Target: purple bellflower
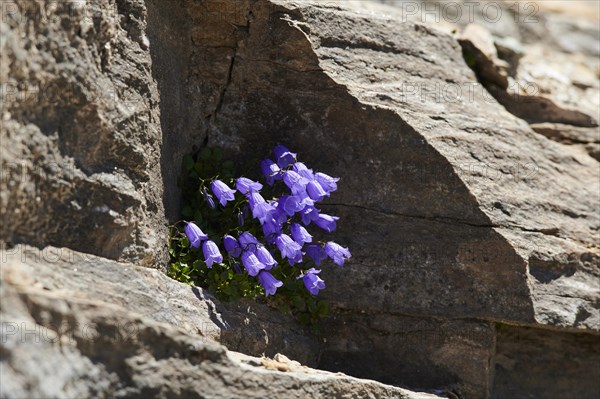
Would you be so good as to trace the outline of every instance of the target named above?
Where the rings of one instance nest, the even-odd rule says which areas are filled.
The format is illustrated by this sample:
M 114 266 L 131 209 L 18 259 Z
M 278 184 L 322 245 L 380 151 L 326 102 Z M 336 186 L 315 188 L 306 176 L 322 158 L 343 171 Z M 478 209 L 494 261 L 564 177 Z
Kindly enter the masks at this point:
M 241 193 L 245 195 L 251 192 L 257 192 L 261 190 L 263 186 L 263 185 L 257 182 L 255 182 L 249 179 L 244 177 L 241 177 L 236 180 L 236 186 L 237 190 Z
M 328 257 L 326 252 L 325 252 L 324 248 L 319 245 L 315 244 L 311 245 L 308 245 L 304 248 L 305 252 L 309 255 L 314 262 L 315 264 L 320 266 L 322 261 L 326 259 Z
M 266 271 L 261 271 L 258 275 L 258 279 L 261 284 L 265 290 L 266 296 L 273 295 L 276 293 L 277 288 L 282 287 L 283 283 L 275 278 L 272 274 Z
M 285 184 L 289 187 L 293 194 L 300 194 L 306 191 L 306 186 L 309 180 L 297 173 L 291 170 L 283 171 L 283 180 Z
M 336 222 L 339 218 L 339 217 L 327 215 L 325 214 L 319 214 L 313 221 L 317 226 L 328 232 L 333 232 L 336 228 Z
M 216 207 L 213 197 L 208 192 L 206 188 L 207 187 L 202 187 L 202 194 L 204 198 L 207 202 L 210 207 L 210 208 L 215 209 Z
M 321 186 L 324 189 L 328 196 L 332 192 L 337 190 L 337 185 L 336 183 L 341 179 L 337 178 L 334 178 L 320 172 L 315 174 L 315 179 Z
M 296 279 L 302 278 L 305 286 L 309 292 L 313 295 L 317 295 L 321 289 L 325 289 L 325 282 L 317 276 L 322 270 L 316 270 L 312 268 L 302 275 L 301 275 Z
M 257 257 L 253 252 L 249 251 L 245 251 L 242 255 L 242 263 L 250 276 L 256 276 L 260 271 L 266 267 L 263 263 L 261 263 Z
M 272 201 L 270 204 L 273 208 L 271 215 L 274 221 L 278 224 L 284 224 L 288 219 L 287 215 L 285 211 L 281 205 L 281 201 Z
M 304 209 L 305 205 L 301 198 L 298 196 L 293 195 L 291 196 L 282 196 L 278 203 L 278 209 L 280 212 L 282 211 L 289 216 L 293 216 L 296 213 Z
M 292 167 L 292 169 L 300 175 L 310 180 L 314 180 L 314 175 L 312 170 L 307 167 L 304 163 L 300 162 L 296 162 Z
M 267 248 L 260 244 L 255 252 L 255 254 L 260 262 L 266 266 L 264 270 L 269 270 L 273 267 L 277 265 L 277 263 Z
M 294 241 L 300 245 L 301 246 L 305 244 L 303 243 L 308 243 L 312 242 L 312 237 L 304 227 L 297 223 L 293 223 L 290 228 L 291 235 Z
M 281 225 L 277 223 L 273 220 L 269 220 L 271 221 L 266 221 L 262 226 L 263 231 L 265 238 L 268 243 L 273 244 L 275 241 L 275 237 L 281 233 Z
M 335 230 L 336 226 L 335 223 L 339 218 L 340 217 L 326 215 L 322 213 L 315 218 L 311 220 L 318 226 L 329 233 L 330 233 Z
M 328 195 L 328 194 L 317 181 L 313 180 L 307 183 L 306 188 L 308 194 L 311 199 L 318 202 L 322 200 L 324 196 Z
M 202 231 L 196 224 L 190 222 L 185 225 L 185 233 L 190 243 L 190 246 L 194 248 L 199 248 L 203 240 L 207 240 L 208 236 L 204 233 Z
M 273 206 L 265 201 L 263 197 L 257 192 L 251 192 L 248 196 L 248 200 L 252 209 L 253 217 L 259 220 L 261 224 L 264 224 L 266 220 L 268 220 L 272 218 L 271 214 L 274 210 Z
M 225 207 L 228 201 L 233 201 L 235 198 L 234 194 L 236 191 L 229 188 L 226 184 L 219 180 L 214 180 L 211 185 L 211 188 L 214 194 L 219 201 L 221 205 Z
M 338 217 L 321 213 L 316 204 L 338 189 L 337 184 L 340 179 L 313 170 L 297 160 L 297 155 L 281 144 L 274 148 L 272 156 L 261 160 L 260 167 L 264 179 L 263 184 L 244 177 L 236 178 L 232 187 L 221 180 L 213 180 L 210 185 L 203 185 L 200 192 L 209 206 L 214 209 L 220 204 L 219 211 L 236 198 L 236 192 L 240 192 L 247 200 L 224 212 L 223 216 L 237 217 L 238 227 L 231 227 L 229 223 L 222 223 L 222 228 L 228 228 L 231 233 L 223 235 L 223 245 L 221 249 L 195 223 L 186 223 L 184 231 L 192 248 L 201 248 L 208 268 L 212 268 L 215 263 L 222 265 L 225 256 L 234 272 L 255 277 L 264 289 L 266 296 L 275 295 L 278 289 L 291 277 L 289 273 L 282 271 L 286 278 L 282 281 L 277 280 L 277 267 L 296 267 L 303 262 L 303 255 L 307 261 L 312 260 L 316 266 L 304 271 L 295 280 L 302 279 L 303 284 L 311 295 L 316 295 L 327 286 L 319 276 L 321 270 L 314 269 L 330 258 L 337 266 L 343 266 L 351 257 L 350 250 L 332 241 L 323 244 L 316 241 L 306 228 L 313 222 L 320 229 L 330 232 L 335 230 Z M 274 191 L 276 198 L 265 198 L 261 193 L 264 184 L 278 187 Z M 250 225 L 249 230 L 254 232 L 258 229 L 256 237 L 248 231 L 239 230 L 245 225 Z M 278 266 L 274 251 L 280 252 L 282 266 Z M 289 269 L 293 276 L 298 275 Z
M 319 214 L 319 210 L 317 209 L 313 206 L 307 206 L 302 210 L 301 215 L 302 223 L 307 226 L 313 221 L 318 218 Z
M 281 170 L 279 166 L 270 159 L 264 159 L 260 164 L 262 172 L 265 177 L 267 184 L 273 186 L 275 180 L 281 180 Z
M 260 193 L 255 191 L 252 191 L 247 194 L 246 195 L 251 209 L 255 207 L 256 205 L 267 202 L 265 200 Z
M 245 249 L 250 249 L 254 250 L 259 243 L 259 242 L 251 233 L 247 232 L 242 232 L 239 237 L 238 239 L 241 246 Z
M 297 153 L 292 153 L 288 148 L 282 145 L 278 145 L 274 148 L 273 153 L 274 157 L 279 167 L 283 168 L 295 162 Z
M 212 268 L 213 263 L 221 263 L 223 260 L 222 254 L 220 253 L 219 249 L 215 243 L 211 240 L 207 240 L 202 243 L 202 248 L 205 259 L 206 265 L 210 268 Z
M 303 260 L 303 255 L 302 251 L 296 251 L 292 257 L 288 258 L 288 263 L 289 261 L 290 266 L 292 266 L 297 263 L 301 263 Z
M 333 263 L 343 267 L 345 259 L 351 258 L 351 255 L 348 249 L 349 248 L 345 248 L 334 242 L 328 242 L 325 246 L 325 251 L 330 258 L 335 262 Z
M 283 258 L 288 258 L 288 260 L 295 260 L 302 256 L 301 250 L 301 246 L 295 242 L 287 235 L 282 233 L 276 237 L 275 242 L 280 251 Z
M 229 255 L 236 258 L 240 256 L 242 251 L 242 250 L 239 243 L 238 242 L 233 236 L 229 235 L 225 235 L 224 238 L 223 243 L 225 248 Z

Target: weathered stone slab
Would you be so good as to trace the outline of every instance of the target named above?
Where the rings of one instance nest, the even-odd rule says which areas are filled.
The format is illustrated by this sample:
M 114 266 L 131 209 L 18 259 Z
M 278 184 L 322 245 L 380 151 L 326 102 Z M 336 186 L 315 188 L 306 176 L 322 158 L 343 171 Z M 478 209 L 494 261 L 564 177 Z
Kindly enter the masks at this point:
M 165 278 L 151 270 L 122 265 L 97 258 L 82 262 L 78 253 L 74 262 L 51 265 L 60 277 L 70 268 L 71 279 L 90 283 L 85 279 L 105 277 L 108 271 L 121 271 L 120 280 L 106 278 L 96 289 L 89 283 L 90 292 L 78 291 L 72 282 L 46 276 L 42 281 L 27 280 L 22 274 L 32 271 L 14 261 L 3 263 L 0 281 L 0 323 L 1 327 L 0 358 L 0 396 L 8 398 L 35 397 L 61 397 L 70 398 L 91 397 L 224 398 L 260 398 L 270 396 L 292 398 L 379 398 L 432 399 L 440 396 L 414 392 L 380 383 L 312 369 L 294 363 L 255 358 L 232 352 L 212 341 L 210 336 L 185 331 L 177 325 L 178 317 L 193 310 L 180 308 L 187 301 L 200 302 L 196 315 L 211 302 L 201 301 L 181 284 L 172 281 L 155 294 L 135 291 L 137 287 L 155 288 L 156 279 Z M 179 291 L 183 297 L 176 301 L 163 301 L 170 292 Z M 119 303 L 118 288 L 131 292 L 121 294 L 128 299 L 125 303 Z M 209 319 L 204 315 L 198 318 L 188 317 L 190 325 L 200 318 Z M 97 274 L 91 271 L 92 264 L 98 268 Z M 121 285 L 128 280 L 127 288 Z

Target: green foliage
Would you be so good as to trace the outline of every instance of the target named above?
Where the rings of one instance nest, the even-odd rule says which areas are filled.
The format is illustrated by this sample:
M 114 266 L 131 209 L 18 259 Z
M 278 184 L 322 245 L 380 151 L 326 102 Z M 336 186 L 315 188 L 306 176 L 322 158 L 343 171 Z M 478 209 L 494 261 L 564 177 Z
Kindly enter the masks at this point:
M 292 313 L 302 322 L 312 327 L 315 332 L 319 331 L 319 320 L 328 314 L 328 306 L 307 291 L 301 279 L 297 280 L 302 271 L 315 267 L 314 263 L 305 260 L 301 265 L 290 266 L 286 259 L 282 259 L 278 251 L 271 251 L 278 265 L 269 271 L 274 277 L 283 282 L 283 286 L 278 289 L 276 295 L 265 297 L 265 291 L 256 277 L 249 276 L 239 260 L 227 255 L 222 243 L 223 238 L 227 233 L 237 237 L 241 232 L 246 231 L 260 239 L 263 235 L 260 223 L 248 215 L 247 199 L 237 191 L 235 195 L 235 200 L 224 207 L 218 205 L 214 210 L 208 204 L 203 194 L 203 189 L 210 191 L 210 183 L 218 178 L 229 186 L 234 188 L 236 174 L 234 161 L 223 159 L 223 151 L 218 148 L 203 148 L 194 158 L 190 155 L 184 157 L 182 164 L 182 173 L 178 181 L 182 194 L 182 215 L 186 221 L 195 223 L 217 244 L 223 255 L 223 262 L 208 269 L 201 250 L 190 247 L 189 241 L 184 232 L 184 223 L 179 223 L 170 228 L 169 248 L 170 260 L 168 276 L 183 283 L 205 288 L 220 300 L 237 302 L 243 297 L 265 303 L 285 313 Z M 277 189 L 269 191 L 270 187 L 266 187 L 260 192 L 268 199 L 278 195 Z M 239 217 L 244 217 L 244 227 L 239 226 Z
M 477 59 L 474 53 L 466 49 L 463 49 L 463 57 L 466 63 L 470 68 L 474 70 L 476 68 L 477 64 Z

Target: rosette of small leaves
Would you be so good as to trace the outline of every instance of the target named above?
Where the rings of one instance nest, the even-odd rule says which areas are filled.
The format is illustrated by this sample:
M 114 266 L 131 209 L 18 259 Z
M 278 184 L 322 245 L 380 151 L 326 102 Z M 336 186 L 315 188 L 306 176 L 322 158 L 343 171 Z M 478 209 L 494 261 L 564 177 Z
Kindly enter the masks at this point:
M 325 232 L 333 232 L 336 228 L 337 217 L 323 214 L 316 205 L 336 190 L 339 179 L 312 170 L 297 160 L 297 155 L 280 144 L 273 151 L 271 158 L 264 159 L 260 164 L 264 184 L 245 177 L 235 177 L 234 164 L 230 161 L 222 162 L 222 151 L 217 148 L 203 148 L 195 160 L 191 155 L 184 158 L 182 174 L 179 181 L 183 199 L 182 215 L 187 219 L 182 225 L 172 226 L 169 245 L 171 260 L 169 275 L 179 281 L 204 287 L 221 299 L 235 301 L 242 297 L 258 299 L 264 296 L 283 311 L 295 313 L 302 321 L 314 325 L 327 311 L 327 304 L 316 299 L 319 291 L 325 288 L 325 283 L 318 275 L 321 270 L 315 269 L 328 259 L 341 267 L 351 255 L 348 249 L 332 241 L 318 242 L 308 230 L 315 227 Z

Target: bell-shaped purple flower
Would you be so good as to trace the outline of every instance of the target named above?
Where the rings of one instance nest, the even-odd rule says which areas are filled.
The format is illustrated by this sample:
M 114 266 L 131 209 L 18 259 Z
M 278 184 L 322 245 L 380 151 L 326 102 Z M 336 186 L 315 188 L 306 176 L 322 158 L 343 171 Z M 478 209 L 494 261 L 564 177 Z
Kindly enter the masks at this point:
M 234 194 L 236 191 L 229 188 L 226 184 L 219 180 L 214 180 L 211 185 L 211 188 L 214 194 L 219 201 L 222 206 L 226 206 L 228 201 L 233 201 L 235 198 Z
M 320 184 L 327 194 L 328 195 L 332 192 L 336 190 L 337 190 L 337 185 L 336 183 L 341 179 L 337 178 L 334 178 L 320 172 L 315 174 L 315 178 L 318 183 Z
M 299 174 L 309 180 L 313 180 L 314 179 L 314 175 L 312 170 L 307 167 L 304 163 L 300 162 L 297 162 L 293 164 L 292 169 Z
M 242 263 L 250 276 L 256 276 L 260 271 L 266 267 L 263 263 L 261 263 L 257 257 L 253 252 L 249 251 L 245 251 L 242 255 Z
M 297 173 L 291 170 L 283 171 L 283 180 L 285 184 L 289 187 L 293 194 L 299 194 L 306 191 L 306 186 L 309 181 L 304 177 Z
M 261 225 L 267 222 L 268 221 L 273 219 L 272 215 L 271 215 L 274 210 L 274 209 L 270 204 L 266 203 L 261 203 L 263 204 L 259 204 L 253 208 L 253 217 L 257 219 L 258 219 L 261 224 Z
M 349 248 L 345 248 L 334 242 L 328 242 L 325 246 L 325 251 L 330 258 L 335 262 L 333 263 L 343 267 L 345 259 L 351 258 L 351 255 L 348 249 Z
M 283 258 L 287 258 L 290 260 L 296 259 L 302 255 L 301 250 L 301 246 L 295 242 L 287 235 L 282 233 L 276 237 L 275 242 L 280 251 Z
M 322 271 L 311 268 L 302 275 L 297 278 L 303 278 L 303 282 L 308 291 L 313 295 L 318 295 L 319 291 L 325 288 L 325 282 L 321 278 L 316 275 Z
M 304 247 L 305 252 L 309 255 L 316 265 L 321 265 L 321 262 L 327 258 L 327 254 L 324 249 L 321 245 L 313 244 L 312 245 L 308 245 Z
M 265 177 L 267 183 L 271 186 L 273 185 L 275 180 L 281 180 L 281 170 L 279 166 L 270 159 L 264 159 L 260 164 L 262 172 Z
M 291 235 L 294 241 L 300 245 L 304 245 L 304 243 L 308 243 L 312 242 L 312 237 L 304 227 L 297 223 L 293 223 L 290 228 Z
M 241 247 L 237 240 L 232 236 L 230 235 L 225 235 L 224 238 L 223 243 L 225 248 L 229 255 L 229 256 L 236 257 L 236 258 L 240 256 L 242 251 Z
M 245 195 L 251 192 L 257 192 L 261 190 L 263 186 L 263 185 L 257 182 L 255 182 L 249 179 L 244 177 L 241 177 L 236 180 L 236 187 L 239 192 Z
M 202 187 L 202 194 L 204 198 L 207 202 L 210 207 L 210 208 L 215 209 L 216 207 L 213 197 L 208 192 L 206 188 L 207 187 Z
M 277 145 L 273 151 L 273 155 L 279 167 L 283 168 L 295 162 L 297 153 L 292 153 L 288 148 L 282 145 Z
M 210 269 L 214 263 L 222 263 L 223 259 L 218 247 L 212 240 L 207 240 L 202 243 L 202 248 L 205 259 L 206 264 Z
M 259 220 L 262 225 L 266 220 L 271 219 L 270 214 L 274 209 L 269 203 L 267 203 L 260 193 L 256 192 L 250 192 L 247 196 L 250 205 L 252 210 L 253 217 Z
M 260 244 L 255 252 L 255 254 L 260 262 L 266 266 L 264 270 L 269 270 L 273 267 L 277 265 L 277 262 L 267 248 Z
M 259 243 L 259 242 L 251 233 L 247 232 L 242 232 L 238 238 L 238 240 L 240 244 L 243 249 L 250 249 L 253 251 Z
M 306 190 L 297 194 L 301 199 L 304 206 L 314 206 L 315 202 L 315 201 L 311 199 Z
M 266 296 L 273 295 L 276 293 L 277 288 L 282 287 L 283 283 L 275 278 L 272 274 L 266 271 L 261 271 L 258 275 L 258 280 L 265 290 Z
M 303 256 L 302 251 L 297 251 L 293 256 L 293 257 L 288 258 L 288 261 L 291 267 L 297 263 L 301 263 L 303 260 Z
M 306 188 L 308 194 L 312 200 L 317 201 L 317 202 L 322 200 L 324 196 L 328 195 L 327 194 L 320 184 L 317 181 L 313 180 L 307 183 Z
M 313 221 L 318 218 L 318 217 L 320 213 L 318 209 L 317 209 L 313 206 L 307 206 L 301 211 L 301 215 L 302 223 L 307 226 Z
M 199 248 L 203 240 L 207 240 L 208 236 L 204 233 L 202 231 L 196 224 L 190 222 L 186 224 L 184 229 L 187 237 L 190 243 L 190 246 L 194 248 Z
M 281 204 L 281 198 L 280 201 L 273 201 L 272 200 L 271 205 L 273 208 L 273 212 L 272 210 L 271 215 L 273 219 L 276 223 L 281 224 L 285 223 L 288 219 L 286 212 Z
M 265 199 L 264 199 L 260 193 L 253 191 L 251 191 L 246 195 L 251 209 L 255 207 L 255 206 L 259 204 L 266 203 Z
M 295 195 L 290 196 L 282 196 L 279 201 L 278 206 L 278 210 L 285 212 L 289 216 L 293 216 L 297 212 L 301 211 L 305 207 L 304 203 L 300 197 Z
M 319 227 L 328 232 L 333 232 L 336 228 L 336 221 L 339 220 L 339 217 L 327 215 L 325 214 L 319 214 L 315 219 L 314 217 L 313 222 Z
M 274 220 L 270 220 L 265 222 L 262 226 L 263 231 L 266 241 L 271 244 L 275 242 L 275 237 L 281 233 L 281 225 L 279 224 Z

